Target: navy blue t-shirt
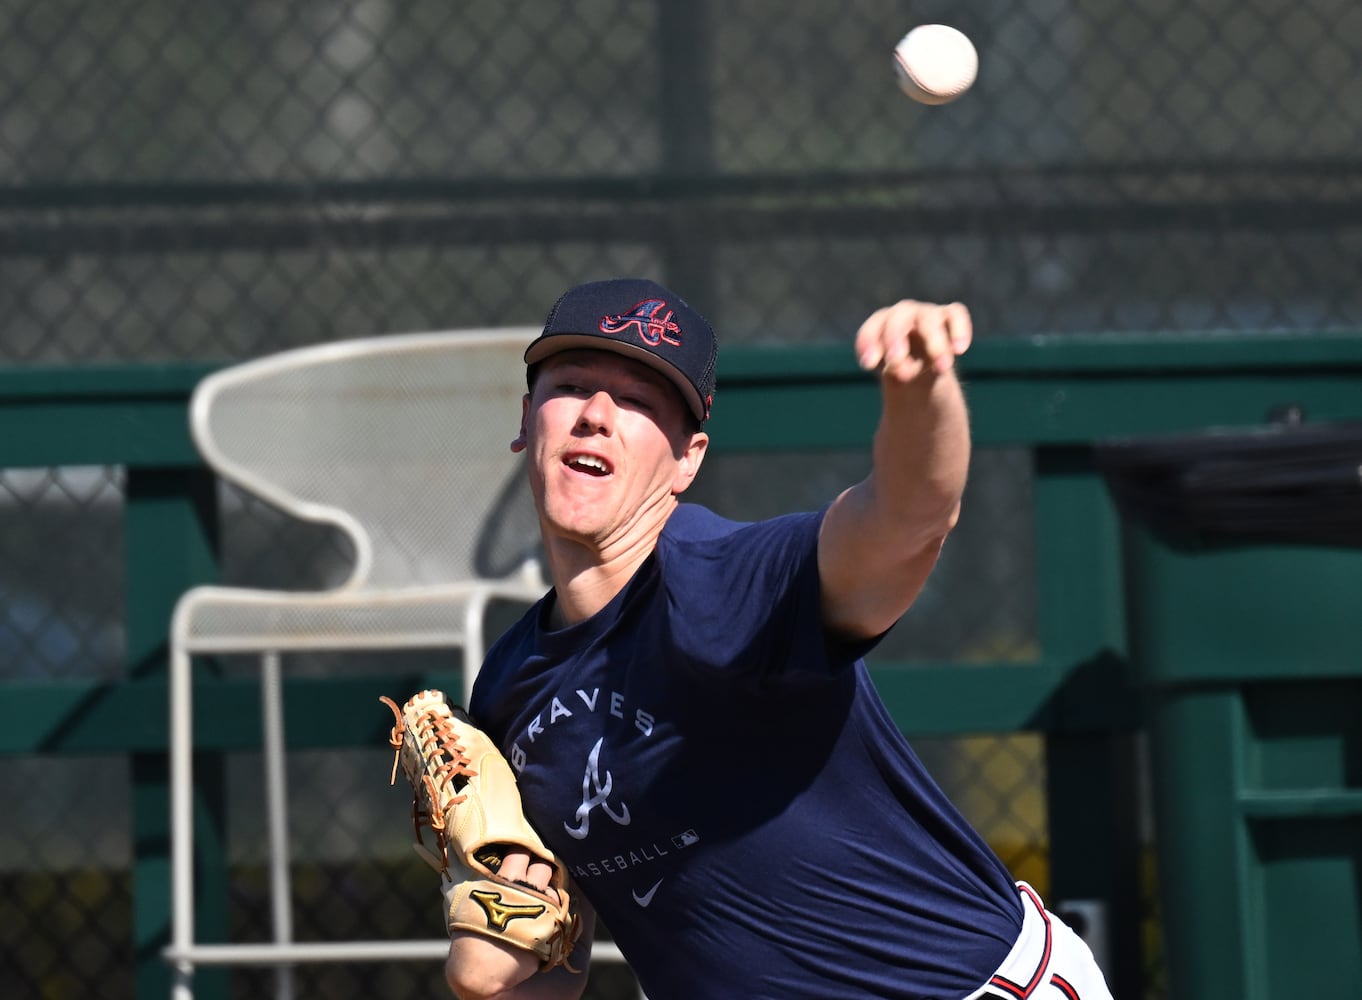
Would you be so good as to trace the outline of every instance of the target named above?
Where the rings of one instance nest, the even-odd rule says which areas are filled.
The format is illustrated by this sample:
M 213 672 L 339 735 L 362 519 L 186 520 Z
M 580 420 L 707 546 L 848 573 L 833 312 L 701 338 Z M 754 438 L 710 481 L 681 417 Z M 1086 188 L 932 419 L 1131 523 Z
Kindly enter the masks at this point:
M 496 740 L 517 773 L 526 814 L 549 846 L 562 858 L 653 1000 L 839 998 L 961 998 L 982 984 L 1004 959 L 1022 927 L 1019 898 L 1010 874 L 930 778 L 881 703 L 860 658 L 875 642 L 849 644 L 830 637 L 822 627 L 816 550 L 821 513 L 795 514 L 755 523 L 730 522 L 697 505 L 682 504 L 669 519 L 655 551 L 620 594 L 591 619 L 557 631 L 547 629 L 551 593 L 494 644 L 476 686 L 470 713 Z

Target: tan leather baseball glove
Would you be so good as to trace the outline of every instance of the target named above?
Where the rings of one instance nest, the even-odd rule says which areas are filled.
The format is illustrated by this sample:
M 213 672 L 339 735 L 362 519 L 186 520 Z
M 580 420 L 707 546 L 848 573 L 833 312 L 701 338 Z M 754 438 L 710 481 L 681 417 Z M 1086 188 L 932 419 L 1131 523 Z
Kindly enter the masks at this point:
M 450 706 L 441 690 L 421 690 L 400 707 L 390 698 L 381 699 L 393 712 L 395 721 L 389 740 L 396 754 L 390 781 L 394 783 L 399 766 L 413 790 L 414 849 L 440 875 L 445 897 L 446 931 L 470 931 L 536 954 L 544 971 L 567 962 L 581 929 L 567 889 L 563 867 L 525 819 L 514 774 L 494 743 L 459 708 Z M 543 891 L 528 883 L 505 879 L 497 873 L 507 852 L 520 849 L 553 865 L 551 884 Z M 433 832 L 433 845 L 425 842 L 423 827 Z

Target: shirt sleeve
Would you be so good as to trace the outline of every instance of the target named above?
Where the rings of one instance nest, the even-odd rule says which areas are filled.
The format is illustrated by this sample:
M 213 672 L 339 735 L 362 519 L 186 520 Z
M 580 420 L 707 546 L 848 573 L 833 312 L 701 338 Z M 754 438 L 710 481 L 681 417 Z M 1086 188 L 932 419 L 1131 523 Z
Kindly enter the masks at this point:
M 731 530 L 677 541 L 665 551 L 663 570 L 673 642 L 693 669 L 770 683 L 811 675 L 824 676 L 849 667 L 873 648 L 881 638 L 851 641 L 828 632 L 823 626 L 817 547 L 824 509 L 731 526 Z

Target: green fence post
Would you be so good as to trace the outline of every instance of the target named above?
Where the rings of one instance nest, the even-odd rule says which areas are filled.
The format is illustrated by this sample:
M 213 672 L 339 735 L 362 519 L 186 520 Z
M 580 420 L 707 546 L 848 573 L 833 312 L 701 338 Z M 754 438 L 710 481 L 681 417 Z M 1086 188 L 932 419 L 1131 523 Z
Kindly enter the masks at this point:
M 1078 902 L 1097 904 L 1086 912 L 1075 909 L 1070 919 L 1087 938 L 1117 996 L 1139 997 L 1145 985 L 1139 933 L 1140 919 L 1133 727 L 1134 714 L 1125 666 L 1119 523 L 1087 448 L 1054 446 L 1036 449 L 1035 503 L 1038 538 L 1045 540 L 1038 552 L 1038 608 L 1040 643 L 1047 661 L 1064 664 L 1069 673 L 1058 683 L 1045 735 L 1051 881 L 1046 903 L 1057 911 Z M 1079 928 L 1080 915 L 1094 923 Z
M 130 468 L 127 475 L 125 525 L 126 567 L 126 633 L 128 682 L 162 681 L 167 677 L 169 628 L 174 605 L 185 590 L 217 576 L 215 482 L 206 469 Z M 133 927 L 137 996 L 143 1000 L 160 1000 L 169 995 L 172 976 L 160 953 L 170 940 L 169 788 L 166 752 L 133 754 L 131 758 L 133 845 Z M 198 845 L 202 865 L 197 897 L 203 914 L 197 930 L 200 936 L 225 935 L 226 892 L 225 847 L 221 832 L 222 782 L 220 754 L 212 761 L 198 761 L 196 791 L 202 795 Z M 196 994 L 202 1000 L 226 996 L 226 973 L 212 972 L 196 977 Z

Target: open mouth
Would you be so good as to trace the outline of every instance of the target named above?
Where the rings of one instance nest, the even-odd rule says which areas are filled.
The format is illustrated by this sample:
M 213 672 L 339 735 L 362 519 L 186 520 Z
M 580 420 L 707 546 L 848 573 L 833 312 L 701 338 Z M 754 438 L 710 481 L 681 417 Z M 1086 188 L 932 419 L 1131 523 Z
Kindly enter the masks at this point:
M 574 470 L 596 477 L 603 477 L 609 475 L 610 470 L 606 462 L 597 456 L 584 454 L 575 454 L 568 457 L 566 464 Z

